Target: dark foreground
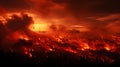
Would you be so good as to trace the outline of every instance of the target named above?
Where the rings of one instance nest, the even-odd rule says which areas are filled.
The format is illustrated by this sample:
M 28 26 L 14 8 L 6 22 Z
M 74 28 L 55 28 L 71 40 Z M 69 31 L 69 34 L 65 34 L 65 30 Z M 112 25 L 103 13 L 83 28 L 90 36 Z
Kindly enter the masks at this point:
M 40 66 L 44 67 L 42 66 L 53 67 L 63 67 L 70 66 L 74 67 L 78 66 L 76 67 L 81 66 L 79 67 L 84 66 L 82 67 L 86 66 L 90 66 L 89 67 L 93 66 L 98 67 L 106 67 L 110 66 L 115 67 L 115 65 L 118 65 L 118 67 L 119 67 L 119 65 L 120 60 L 116 61 L 112 63 L 104 63 L 100 61 L 90 61 L 90 59 L 86 59 L 82 58 L 79 57 L 79 58 L 72 54 L 68 53 L 63 53 L 60 55 L 56 55 L 58 54 L 52 53 L 52 52 L 47 55 L 50 55 L 46 58 L 44 54 L 42 56 L 42 52 L 40 56 L 39 54 L 39 58 L 37 57 L 29 57 L 24 55 L 13 53 L 7 52 L 3 52 L 1 49 L 0 54 L 0 62 L 1 66 L 0 67 L 2 67 L 3 64 L 3 67 L 6 66 L 31 66 L 35 67 L 37 66 L 42 67 Z

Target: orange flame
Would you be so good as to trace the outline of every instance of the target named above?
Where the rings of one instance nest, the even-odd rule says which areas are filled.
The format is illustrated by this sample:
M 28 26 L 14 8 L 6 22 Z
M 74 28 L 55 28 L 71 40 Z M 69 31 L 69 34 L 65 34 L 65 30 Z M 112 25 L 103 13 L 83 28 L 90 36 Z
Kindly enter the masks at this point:
M 48 31 L 48 25 L 47 24 L 43 24 L 35 23 L 36 24 L 32 24 L 30 27 L 30 31 L 31 30 L 35 32 L 36 32 Z

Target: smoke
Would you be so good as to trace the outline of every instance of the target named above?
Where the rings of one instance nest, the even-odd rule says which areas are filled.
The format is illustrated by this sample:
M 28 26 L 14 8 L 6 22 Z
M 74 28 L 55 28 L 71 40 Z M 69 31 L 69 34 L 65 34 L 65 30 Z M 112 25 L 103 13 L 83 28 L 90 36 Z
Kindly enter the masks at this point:
M 120 33 L 119 29 L 120 29 L 119 25 L 120 23 L 120 18 L 119 20 L 120 14 L 118 13 L 116 14 L 111 14 L 101 17 L 96 18 L 96 20 L 101 22 L 102 23 L 100 24 L 104 26 L 100 26 L 106 28 L 107 30 L 108 31 L 112 33 L 115 32 Z
M 23 30 L 27 29 L 27 28 L 33 21 L 32 22 L 32 17 L 30 17 L 26 14 L 24 14 L 20 17 L 16 15 L 12 15 L 10 19 L 6 19 L 7 22 L 6 25 L 9 29 L 15 31 L 19 30 Z
M 0 6 L 5 10 L 9 12 L 23 12 L 21 11 L 25 12 L 26 11 L 34 13 L 34 14 L 38 15 L 43 18 L 50 21 L 51 22 L 59 23 L 62 24 L 66 23 L 67 25 L 72 24 L 70 25 L 76 24 L 88 26 L 88 25 L 92 27 L 92 25 L 95 25 L 96 23 L 96 26 L 100 24 L 102 23 L 98 21 L 99 22 L 94 21 L 97 19 L 91 19 L 93 20 L 86 19 L 89 17 L 99 17 L 106 16 L 111 14 L 115 14 L 115 13 L 119 14 L 120 10 L 119 9 L 120 7 L 119 6 L 120 2 L 117 0 L 103 0 L 105 1 L 97 0 L 91 0 L 93 1 L 85 0 L 10 0 L 12 1 L 5 0 L 1 0 L 0 2 Z M 58 22 L 54 20 L 59 20 L 59 22 Z M 103 27 L 104 25 L 105 21 L 104 23 L 103 21 Z M 90 22 L 95 22 L 95 24 L 93 23 Z
M 119 7 L 120 2 L 117 0 L 91 0 L 93 1 L 87 0 L 10 0 L 12 1 L 6 0 L 0 0 L 0 9 L 1 11 L 0 15 L 3 14 L 5 14 L 11 12 L 18 12 L 16 13 L 23 12 L 29 12 L 38 16 L 37 18 L 39 19 L 43 19 L 47 21 L 47 23 L 61 25 L 62 25 L 60 30 L 62 31 L 66 31 L 66 28 L 70 28 L 68 29 L 74 28 L 74 30 L 81 30 L 79 31 L 85 30 L 89 30 L 90 34 L 92 31 L 92 34 L 102 34 L 106 35 L 112 33 L 120 32 L 119 30 L 120 28 L 118 24 L 120 24 L 119 21 L 120 21 L 119 16 L 120 18 L 120 5 Z M 24 32 L 24 33 L 29 35 L 29 33 L 28 26 L 33 23 L 32 17 L 30 17 L 26 14 L 21 14 L 20 16 L 16 15 L 12 15 L 10 18 L 6 18 L 6 24 L 3 24 L 3 21 L 0 21 L 0 31 L 1 33 L 0 40 L 7 40 L 4 38 L 6 38 L 13 35 L 13 33 L 17 35 L 18 33 L 15 32 Z M 53 25 L 51 29 L 55 31 L 56 30 L 58 31 L 57 27 L 54 25 Z M 73 27 L 77 25 L 79 27 L 75 28 L 77 27 Z M 36 19 L 35 16 L 34 19 Z M 41 23 L 39 22 L 38 22 L 36 23 Z
M 2 21 L 0 21 L 0 43 L 1 43 L 3 38 L 4 38 L 7 33 L 7 32 L 4 25 L 3 26 Z
M 28 28 L 30 24 L 34 23 L 32 19 L 33 18 L 29 16 L 26 14 L 22 13 L 19 15 L 14 14 L 12 15 L 8 18 L 6 16 L 5 21 L 7 22 L 3 23 L 2 19 L 0 22 L 0 34 L 1 32 L 0 39 L 0 43 L 1 45 L 0 46 L 2 46 L 2 48 L 10 48 L 12 44 L 13 44 L 18 40 L 20 36 L 28 35 L 29 37 L 30 30 Z
M 13 11 L 26 10 L 30 9 L 31 7 L 30 2 L 29 2 L 26 0 L 9 0 L 11 1 L 7 0 L 0 0 L 0 5 L 3 7 L 5 7 L 3 8 L 10 12 Z

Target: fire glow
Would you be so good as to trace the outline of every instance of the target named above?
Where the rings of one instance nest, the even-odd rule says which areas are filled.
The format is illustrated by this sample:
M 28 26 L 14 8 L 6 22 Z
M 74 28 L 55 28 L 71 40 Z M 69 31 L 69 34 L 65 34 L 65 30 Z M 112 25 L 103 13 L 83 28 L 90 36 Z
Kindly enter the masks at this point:
M 43 31 L 47 31 L 48 29 L 48 25 L 46 24 L 32 24 L 30 27 L 31 30 L 35 32 Z
M 72 28 L 74 29 L 68 28 L 64 28 L 64 30 L 59 29 L 59 26 L 56 25 L 51 28 L 50 24 L 44 23 L 44 21 L 35 21 L 34 19 L 34 23 L 32 23 L 28 26 L 29 32 L 26 32 L 30 34 L 29 35 L 25 33 L 23 34 L 25 35 L 21 34 L 15 35 L 15 37 L 18 37 L 17 44 L 13 45 L 11 45 L 10 49 L 13 52 L 21 53 L 27 55 L 29 57 L 33 57 L 35 56 L 34 52 L 40 52 L 38 51 L 49 52 L 56 52 L 54 51 L 66 52 L 71 53 L 84 58 L 90 58 L 91 60 L 92 61 L 98 59 L 103 62 L 106 62 L 111 63 L 115 61 L 113 58 L 109 57 L 109 55 L 102 53 L 104 54 L 99 54 L 100 51 L 107 51 L 109 53 L 117 52 L 118 54 L 120 53 L 119 48 L 120 40 L 120 36 L 114 35 L 114 34 L 110 36 L 113 36 L 113 38 L 107 39 L 106 37 L 96 36 L 99 38 L 95 39 L 94 37 L 92 38 L 89 37 L 94 36 L 95 33 L 91 35 L 87 35 L 86 33 L 92 33 L 88 31 L 88 30 L 85 26 L 77 25 L 73 25 Z M 47 31 L 47 33 L 45 34 L 40 32 Z M 77 30 L 76 27 L 78 28 L 78 26 L 81 29 Z M 80 30 L 82 29 L 81 28 L 86 28 L 84 29 Z M 81 32 L 81 31 L 85 31 L 86 32 Z M 33 17 L 32 17 L 33 19 L 35 18 Z M 23 30 L 22 32 L 24 32 Z M 87 32 L 86 31 L 87 29 Z M 17 49 L 18 48 L 20 49 Z

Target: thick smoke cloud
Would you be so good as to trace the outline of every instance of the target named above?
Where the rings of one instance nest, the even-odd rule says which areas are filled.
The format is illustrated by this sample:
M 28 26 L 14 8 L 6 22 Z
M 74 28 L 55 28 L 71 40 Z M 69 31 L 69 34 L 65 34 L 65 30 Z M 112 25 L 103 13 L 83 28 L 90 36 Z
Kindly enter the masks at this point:
M 34 23 L 32 19 L 32 17 L 31 17 L 26 14 L 21 13 L 21 15 L 18 15 L 14 14 L 8 18 L 5 18 L 6 22 L 7 23 L 3 23 L 2 19 L 0 22 L 0 34 L 1 32 L 0 37 L 0 47 L 4 48 L 2 49 L 6 48 L 10 48 L 12 44 L 16 42 L 19 38 L 20 35 L 24 35 L 24 34 L 29 36 L 30 31 L 28 27 L 29 27 L 30 24 Z
M 71 24 L 71 25 L 75 24 L 87 26 L 88 28 L 94 30 L 92 29 L 99 30 L 107 30 L 112 25 L 113 27 L 114 25 L 115 29 L 120 27 L 117 26 L 116 23 L 116 21 L 119 21 L 120 11 L 120 5 L 119 7 L 120 1 L 118 0 L 91 0 L 93 1 L 87 0 L 10 0 L 12 1 L 6 0 L 0 0 L 0 9 L 5 10 L 2 12 L 6 11 L 9 12 L 14 11 L 18 12 L 22 11 L 27 10 L 38 15 L 43 17 L 45 19 L 50 20 L 50 22 L 54 22 L 61 23 L 63 25 Z M 13 27 L 9 24 L 8 23 L 8 27 L 12 28 L 13 29 L 17 29 L 19 28 Z M 16 21 L 18 21 L 17 19 Z M 15 16 L 14 17 L 15 19 Z
M 27 14 L 23 14 L 22 17 L 20 17 L 16 15 L 12 15 L 10 19 L 7 19 L 7 23 L 6 26 L 11 30 L 15 31 L 19 30 L 23 30 L 27 29 L 28 26 L 33 23 L 32 18 L 33 17 L 29 17 Z
M 59 24 L 63 25 L 63 28 L 62 26 L 58 26 L 60 27 L 60 33 L 66 31 L 66 27 L 68 30 L 68 28 L 73 27 L 77 25 L 78 27 L 82 27 L 85 29 L 89 29 L 89 34 L 86 34 L 82 36 L 91 37 L 95 36 L 97 37 L 102 34 L 102 35 L 106 36 L 110 34 L 115 32 L 120 33 L 120 26 L 119 28 L 120 22 L 120 18 L 119 20 L 120 14 L 120 5 L 119 7 L 120 1 L 118 0 L 0 0 L 0 11 L 1 9 L 0 15 L 12 13 L 17 12 L 15 13 L 24 12 L 22 13 L 26 12 L 29 13 L 29 12 L 38 16 L 37 18 L 40 17 L 40 19 L 44 19 L 48 21 L 48 23 L 49 23 L 53 24 L 53 26 L 51 26 L 51 28 L 54 32 L 55 31 L 55 29 L 58 34 L 59 32 L 56 25 L 55 27 L 54 24 L 55 23 L 59 25 Z M 15 36 L 19 35 L 19 33 L 24 32 L 24 34 L 25 34 L 29 35 L 30 33 L 29 29 L 27 28 L 33 21 L 31 17 L 30 17 L 26 14 L 21 14 L 21 16 L 16 15 L 12 15 L 10 18 L 6 19 L 6 24 L 3 24 L 3 21 L 0 21 L 0 48 L 1 46 L 6 47 L 4 48 L 11 46 L 12 42 L 14 42 L 14 39 L 11 38 L 16 38 Z M 71 31 L 74 32 L 76 32 L 76 30 Z M 34 16 L 33 18 L 36 19 Z M 5 43 L 2 45 L 1 44 Z M 38 20 L 34 20 L 36 21 Z M 39 23 L 38 21 L 37 23 Z M 7 44 L 8 43 L 10 44 Z M 65 27 L 64 26 L 65 25 Z

